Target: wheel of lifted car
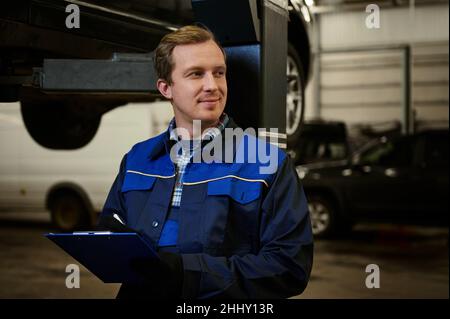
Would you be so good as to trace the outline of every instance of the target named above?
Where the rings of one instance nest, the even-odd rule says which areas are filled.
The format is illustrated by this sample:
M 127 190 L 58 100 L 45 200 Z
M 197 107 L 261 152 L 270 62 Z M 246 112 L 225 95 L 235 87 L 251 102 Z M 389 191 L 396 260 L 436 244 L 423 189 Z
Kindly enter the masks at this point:
M 300 137 L 304 114 L 304 98 L 305 84 L 303 68 L 300 58 L 294 46 L 289 43 L 288 45 L 287 68 L 287 87 L 286 110 L 286 130 L 288 147 L 295 145 Z
M 53 225 L 60 229 L 64 231 L 71 231 L 79 229 L 87 225 L 88 221 L 88 214 L 84 204 L 80 198 L 73 194 L 67 193 L 65 194 L 61 194 L 54 198 L 53 202 L 50 204 L 51 216 L 52 221 Z
M 308 197 L 308 205 L 310 213 L 312 226 L 313 235 L 316 237 L 326 237 L 332 234 L 334 230 L 335 226 L 335 210 L 333 206 L 324 196 L 315 195 Z
M 95 108 L 91 104 L 91 108 L 86 111 L 87 105 L 77 105 L 68 99 L 57 101 L 21 101 L 21 108 L 22 116 L 27 130 L 34 140 L 42 146 L 52 149 L 75 149 L 80 148 L 89 143 L 95 135 L 100 124 L 102 114 L 94 112 Z

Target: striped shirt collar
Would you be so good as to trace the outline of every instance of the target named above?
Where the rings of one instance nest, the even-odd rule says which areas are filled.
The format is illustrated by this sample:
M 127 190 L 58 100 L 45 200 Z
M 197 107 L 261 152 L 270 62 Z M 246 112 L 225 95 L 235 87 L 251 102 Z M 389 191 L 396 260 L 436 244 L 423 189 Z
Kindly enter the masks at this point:
M 222 133 L 228 123 L 229 119 L 228 115 L 224 112 L 220 117 L 218 122 L 215 127 L 207 128 L 202 134 L 202 140 L 207 140 L 211 141 Z M 169 124 L 169 129 L 168 127 L 169 132 L 170 140 L 175 141 L 179 141 L 179 136 L 176 135 L 176 129 L 175 131 L 176 125 L 175 118 L 172 118 L 172 119 Z

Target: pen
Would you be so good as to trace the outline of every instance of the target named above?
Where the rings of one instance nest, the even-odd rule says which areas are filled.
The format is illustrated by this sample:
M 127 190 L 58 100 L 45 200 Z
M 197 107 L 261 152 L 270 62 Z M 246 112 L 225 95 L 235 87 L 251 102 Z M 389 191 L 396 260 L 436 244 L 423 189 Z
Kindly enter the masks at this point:
M 116 220 L 118 220 L 121 224 L 125 225 L 125 224 L 122 220 L 119 215 L 114 213 L 113 216 Z

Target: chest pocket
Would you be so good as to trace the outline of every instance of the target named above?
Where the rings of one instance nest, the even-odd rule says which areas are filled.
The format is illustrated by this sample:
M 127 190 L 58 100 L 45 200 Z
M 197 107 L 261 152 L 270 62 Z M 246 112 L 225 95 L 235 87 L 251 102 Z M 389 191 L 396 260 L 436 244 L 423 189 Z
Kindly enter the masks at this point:
M 123 194 L 125 200 L 126 214 L 127 225 L 132 228 L 139 230 L 142 230 L 142 226 L 139 222 L 142 216 L 143 209 L 150 195 L 151 191 L 154 186 L 157 177 L 143 175 L 134 173 L 129 173 L 128 171 L 125 175 L 121 190 Z
M 256 181 L 247 181 L 234 178 L 228 178 L 209 182 L 207 192 L 208 195 L 225 195 L 231 197 L 235 201 L 241 204 L 247 204 L 257 199 L 261 196 L 262 188 L 263 185 L 262 182 Z
M 247 181 L 234 178 L 227 178 L 219 180 L 208 182 L 207 193 L 207 206 L 201 222 L 204 228 L 204 233 L 205 251 L 213 255 L 230 256 L 234 254 L 243 255 L 252 251 L 257 237 L 258 227 L 258 221 L 260 202 L 258 201 L 262 196 L 264 184 L 258 181 Z
M 121 190 L 122 192 L 126 192 L 134 190 L 151 190 L 153 187 L 156 177 L 143 175 L 134 173 L 129 173 L 127 172 L 124 179 Z

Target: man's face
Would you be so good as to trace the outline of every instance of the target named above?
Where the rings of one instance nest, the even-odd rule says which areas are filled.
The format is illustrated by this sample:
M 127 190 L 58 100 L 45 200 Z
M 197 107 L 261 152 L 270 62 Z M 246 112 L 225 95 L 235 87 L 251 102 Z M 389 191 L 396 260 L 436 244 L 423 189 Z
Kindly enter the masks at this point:
M 173 51 L 172 56 L 174 64 L 171 76 L 172 78 L 172 85 L 162 80 L 158 80 L 158 88 L 165 97 L 171 100 L 174 110 L 176 122 L 178 127 L 191 128 L 193 120 L 202 120 L 202 127 L 207 127 L 215 124 L 224 110 L 227 97 L 226 66 L 224 56 L 222 52 L 213 40 L 202 43 L 176 46 Z

